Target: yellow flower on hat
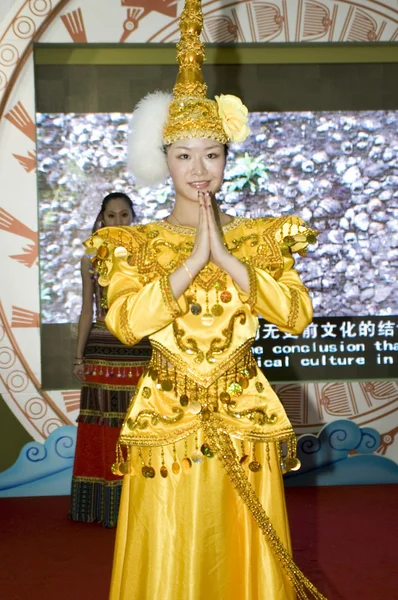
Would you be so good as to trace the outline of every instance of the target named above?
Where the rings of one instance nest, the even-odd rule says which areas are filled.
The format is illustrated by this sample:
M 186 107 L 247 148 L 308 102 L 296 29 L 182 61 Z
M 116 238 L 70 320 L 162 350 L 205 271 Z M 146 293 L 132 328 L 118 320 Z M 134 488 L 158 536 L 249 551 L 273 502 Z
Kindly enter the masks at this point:
M 232 142 L 242 142 L 247 138 L 250 133 L 250 129 L 247 124 L 248 122 L 248 109 L 239 98 L 233 95 L 222 95 L 214 97 L 218 105 L 219 116 L 222 122 L 224 130 Z

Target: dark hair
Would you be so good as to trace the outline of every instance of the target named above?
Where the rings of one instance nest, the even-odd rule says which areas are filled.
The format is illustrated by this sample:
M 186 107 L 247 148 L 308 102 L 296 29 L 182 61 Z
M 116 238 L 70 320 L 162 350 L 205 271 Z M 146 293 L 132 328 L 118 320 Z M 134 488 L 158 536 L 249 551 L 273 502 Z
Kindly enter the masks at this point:
M 101 223 L 103 216 L 104 212 L 111 200 L 120 198 L 120 199 L 124 200 L 130 209 L 132 214 L 133 220 L 137 217 L 134 210 L 133 204 L 129 196 L 122 192 L 112 192 L 105 196 L 102 201 L 100 210 L 96 218 L 92 231 L 93 233 L 99 229 L 102 225 Z

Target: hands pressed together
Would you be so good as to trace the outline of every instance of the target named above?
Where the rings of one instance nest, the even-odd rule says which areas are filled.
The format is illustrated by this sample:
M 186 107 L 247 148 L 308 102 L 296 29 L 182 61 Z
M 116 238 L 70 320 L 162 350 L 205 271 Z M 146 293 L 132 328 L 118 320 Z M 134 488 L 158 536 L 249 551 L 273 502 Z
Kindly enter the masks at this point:
M 195 275 L 210 261 L 219 267 L 222 268 L 231 256 L 225 246 L 222 237 L 222 233 L 216 219 L 212 203 L 212 196 L 211 192 L 199 192 L 199 220 L 192 254 L 186 262 L 191 265 Z
M 247 293 L 249 292 L 249 279 L 246 266 L 229 252 L 224 243 L 221 229 L 217 222 L 212 203 L 212 196 L 211 192 L 199 192 L 199 220 L 197 228 L 193 250 L 191 254 L 186 260 L 183 266 L 178 268 L 170 277 L 170 283 L 175 297 L 178 298 L 183 294 L 193 279 L 206 264 L 211 261 L 214 264 L 228 273 L 237 284 Z

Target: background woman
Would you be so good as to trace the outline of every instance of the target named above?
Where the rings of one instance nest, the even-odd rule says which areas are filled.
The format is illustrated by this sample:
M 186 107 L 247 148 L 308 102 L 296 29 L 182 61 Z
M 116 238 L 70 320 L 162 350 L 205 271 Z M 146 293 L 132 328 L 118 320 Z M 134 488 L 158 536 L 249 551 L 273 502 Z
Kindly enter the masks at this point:
M 71 496 L 70 519 L 87 522 L 101 522 L 107 527 L 116 527 L 121 487 L 120 479 L 111 474 L 111 466 L 114 460 L 114 449 L 124 417 L 137 382 L 149 360 L 151 351 L 148 341 L 142 341 L 133 347 L 126 346 L 110 333 L 104 322 L 107 310 L 106 290 L 98 285 L 97 276 L 87 254 L 81 261 L 82 287 L 82 308 L 79 322 L 77 343 L 73 369 L 75 375 L 82 383 L 81 398 Z M 93 228 L 93 233 L 100 227 L 126 226 L 131 224 L 135 216 L 131 200 L 125 193 L 113 192 L 104 198 Z

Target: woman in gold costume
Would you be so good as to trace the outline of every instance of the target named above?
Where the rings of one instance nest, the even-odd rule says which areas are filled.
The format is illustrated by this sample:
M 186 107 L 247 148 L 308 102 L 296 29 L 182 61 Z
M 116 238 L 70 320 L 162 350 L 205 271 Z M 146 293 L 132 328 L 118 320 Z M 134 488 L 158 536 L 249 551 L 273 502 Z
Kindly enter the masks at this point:
M 293 563 L 281 473 L 298 467 L 294 432 L 280 402 L 252 356 L 251 348 L 261 315 L 285 332 L 298 334 L 311 322 L 312 308 L 308 293 L 294 268 L 293 252 L 304 254 L 308 243 L 315 241 L 315 233 L 296 217 L 248 219 L 229 216 L 217 210 L 213 197 L 222 184 L 227 142 L 244 140 L 249 133 L 246 108 L 237 97 L 227 95 L 208 100 L 201 70 L 205 49 L 199 38 L 202 27 L 201 5 L 199 0 L 187 0 L 180 20 L 181 40 L 176 49 L 180 67 L 173 95 L 157 93 L 145 97 L 134 111 L 130 146 L 131 168 L 137 180 L 147 185 L 156 183 L 170 172 L 175 186 L 175 207 L 167 219 L 139 226 L 99 230 L 86 243 L 91 255 L 95 254 L 100 284 L 106 287 L 109 310 L 106 319 L 107 327 L 128 346 L 148 335 L 153 349 L 151 363 L 141 379 L 121 430 L 114 472 L 124 476 L 110 595 L 110 600 L 287 600 L 323 597 Z

